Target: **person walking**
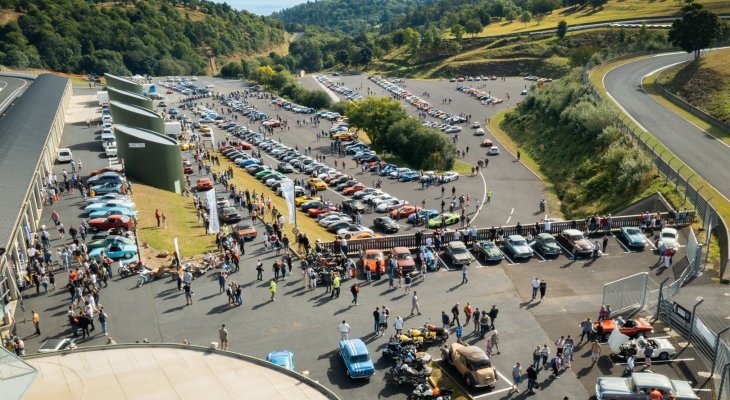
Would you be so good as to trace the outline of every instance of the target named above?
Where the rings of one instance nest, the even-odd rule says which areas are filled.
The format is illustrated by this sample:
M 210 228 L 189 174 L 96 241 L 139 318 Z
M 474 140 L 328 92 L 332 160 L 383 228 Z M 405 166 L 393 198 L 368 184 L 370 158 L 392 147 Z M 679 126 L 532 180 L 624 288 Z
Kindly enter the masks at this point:
M 535 300 L 536 298 L 536 296 L 540 287 L 540 280 L 536 277 L 534 277 L 532 281 L 532 299 Z
M 339 275 L 339 273 L 335 273 L 335 275 L 333 279 L 332 286 L 333 290 L 332 291 L 331 298 L 339 298 L 340 293 L 341 279 Z
M 547 368 L 548 361 L 551 351 L 547 344 L 544 344 L 542 349 L 541 350 L 542 366 L 543 368 Z
M 492 304 L 489 313 L 488 312 L 490 319 L 491 322 L 490 329 L 495 329 L 495 321 L 498 315 L 499 311 L 495 304 Z
M 457 303 L 451 308 L 452 317 L 451 322 L 452 320 L 452 324 L 461 325 L 459 317 L 459 303 Z
M 342 322 L 338 327 L 338 332 L 339 330 L 341 336 L 341 340 L 348 340 L 351 329 L 350 325 L 345 321 L 347 320 L 342 320 Z
M 651 346 L 647 345 L 644 349 L 643 356 L 644 354 L 644 369 L 649 369 L 652 365 L 653 348 Z
M 358 296 L 360 289 L 359 285 L 356 281 L 351 287 L 351 289 L 350 289 L 353 296 L 353 299 L 351 303 L 357 306 L 359 305 L 358 300 Z
M 192 295 L 192 290 L 191 285 L 187 284 L 185 284 L 183 288 L 185 294 L 186 302 L 186 307 L 187 305 L 191 305 L 193 304 Z
M 533 360 L 532 365 L 535 369 L 539 368 L 541 356 L 541 348 L 537 345 L 533 351 Z
M 536 368 L 532 365 L 530 365 L 526 370 L 528 382 L 527 391 L 528 393 L 533 394 L 535 393 L 533 389 L 538 388 L 537 380 L 537 376 L 538 376 Z
M 107 337 L 108 333 L 107 325 L 108 323 L 108 315 L 105 311 L 103 306 L 102 305 L 99 309 L 98 318 L 101 326 L 102 334 Z
M 579 343 L 578 344 L 582 343 L 585 337 L 586 341 L 591 341 L 592 337 L 593 329 L 593 323 L 592 323 L 590 318 L 586 318 L 586 320 L 584 321 L 579 325 L 582 331 Z
M 540 300 L 544 299 L 544 298 L 546 294 L 547 284 L 544 278 L 540 282 L 539 286 L 540 296 Z
M 263 273 L 264 267 L 263 269 L 263 264 L 260 259 L 257 259 L 256 272 L 257 270 L 257 280 L 259 281 L 263 281 Z
M 521 366 L 519 362 L 518 362 L 513 366 L 512 373 L 513 384 L 510 390 L 510 392 L 514 391 L 518 391 L 518 387 L 522 380 L 522 375 Z
M 629 355 L 629 356 L 626 362 L 626 367 L 623 373 L 623 376 L 626 377 L 631 376 L 635 367 L 635 359 L 634 355 Z
M 594 340 L 592 345 L 591 348 L 591 353 L 592 367 L 596 363 L 598 359 L 601 355 L 602 349 L 601 345 L 598 340 Z
M 32 311 L 32 322 L 35 328 L 35 331 L 36 335 L 40 336 L 41 335 L 40 326 L 40 317 L 38 313 L 33 310 Z
M 411 311 L 410 316 L 414 316 L 414 309 L 420 317 L 421 314 L 418 299 L 417 291 L 414 291 L 412 296 L 411 297 L 412 307 Z
M 226 281 L 226 276 L 224 272 L 220 272 L 218 276 L 219 290 L 219 294 L 221 294 L 225 291 Z
M 222 324 L 221 329 L 220 327 L 219 332 L 220 346 L 221 350 L 227 351 L 228 349 L 229 343 L 228 339 L 229 337 L 229 333 L 227 329 L 225 324 Z
M 275 296 L 277 288 L 276 280 L 275 279 L 271 279 L 269 287 L 269 290 L 271 294 L 271 296 L 270 300 L 272 301 L 276 301 Z
M 462 285 L 468 283 L 469 283 L 469 278 L 466 277 L 466 273 L 468 268 L 466 264 L 462 267 L 461 268 L 461 283 Z

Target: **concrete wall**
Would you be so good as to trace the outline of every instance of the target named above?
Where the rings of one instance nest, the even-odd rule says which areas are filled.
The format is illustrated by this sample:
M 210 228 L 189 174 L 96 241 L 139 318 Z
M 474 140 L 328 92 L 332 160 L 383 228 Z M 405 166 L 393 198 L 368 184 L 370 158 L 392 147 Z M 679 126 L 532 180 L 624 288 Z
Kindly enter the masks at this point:
M 143 96 L 143 87 L 135 82 L 125 79 L 125 78 L 109 74 L 104 74 L 105 78 L 107 87 L 112 87 L 116 89 L 123 90 L 138 94 Z
M 174 140 L 149 130 L 137 129 L 133 126 L 127 126 L 120 124 L 114 124 L 114 130 L 120 156 L 124 161 L 126 175 L 135 181 L 161 189 L 177 193 L 182 193 L 185 183 L 182 167 L 182 156 L 178 143 Z
M 113 88 L 114 87 L 108 87 L 107 90 L 109 96 L 109 100 L 124 103 L 151 110 L 153 110 L 153 100 L 149 98 L 130 92 Z

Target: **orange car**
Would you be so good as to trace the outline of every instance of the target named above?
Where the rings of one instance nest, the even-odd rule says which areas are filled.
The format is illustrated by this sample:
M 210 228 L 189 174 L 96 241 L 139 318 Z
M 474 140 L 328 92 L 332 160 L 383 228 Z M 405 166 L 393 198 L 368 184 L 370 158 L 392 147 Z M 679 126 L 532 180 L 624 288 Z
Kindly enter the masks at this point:
M 644 335 L 653 331 L 652 325 L 646 320 L 642 318 L 631 319 L 625 320 L 621 317 L 617 317 L 613 319 L 594 322 L 594 331 L 600 323 L 603 327 L 604 335 L 608 336 L 618 326 L 621 333 L 630 337 L 636 337 L 640 335 Z
M 214 187 L 212 179 L 208 178 L 200 178 L 199 180 L 198 178 L 196 185 L 196 189 L 199 191 L 206 191 L 212 189 Z
M 493 145 L 493 144 L 492 140 L 488 139 L 484 139 L 481 143 L 481 147 L 492 147 Z
M 384 256 L 381 250 L 366 250 L 364 256 L 361 261 L 363 269 L 363 272 L 370 268 L 371 273 L 375 274 L 377 280 L 379 278 L 381 274 L 385 273 L 385 268 L 386 264 Z M 378 260 L 380 262 L 378 270 L 377 264 Z
M 411 205 L 406 205 L 402 207 L 395 209 L 391 211 L 391 218 L 396 219 L 406 218 L 411 215 L 422 210 L 422 208 Z
M 343 194 L 346 195 L 351 195 L 361 190 L 363 190 L 367 187 L 363 184 L 359 183 L 354 185 L 343 190 Z
M 89 177 L 90 177 L 108 172 L 112 172 L 123 173 L 124 171 L 122 167 L 121 166 L 117 166 L 115 167 L 106 167 L 96 170 L 92 171 L 89 175 Z

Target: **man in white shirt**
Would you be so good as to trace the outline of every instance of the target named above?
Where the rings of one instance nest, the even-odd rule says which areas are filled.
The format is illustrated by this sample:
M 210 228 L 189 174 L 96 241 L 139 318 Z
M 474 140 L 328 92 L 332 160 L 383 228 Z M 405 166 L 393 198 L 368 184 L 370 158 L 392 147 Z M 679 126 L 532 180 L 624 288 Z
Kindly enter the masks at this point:
M 341 340 L 348 340 L 349 334 L 351 328 L 349 324 L 348 325 L 344 319 L 341 324 L 338 327 L 338 331 L 340 332 L 341 336 Z
M 540 280 L 536 277 L 534 277 L 532 283 L 532 299 L 534 300 L 536 297 L 540 284 Z

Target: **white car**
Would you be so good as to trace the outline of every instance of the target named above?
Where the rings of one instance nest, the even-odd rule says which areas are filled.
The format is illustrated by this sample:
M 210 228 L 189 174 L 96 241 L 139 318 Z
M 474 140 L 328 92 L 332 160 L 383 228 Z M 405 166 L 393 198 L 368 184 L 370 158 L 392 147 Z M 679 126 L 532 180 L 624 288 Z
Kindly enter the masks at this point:
M 444 173 L 441 178 L 442 182 L 446 183 L 458 180 L 460 176 L 457 172 L 451 171 Z
M 207 87 L 205 88 L 210 88 L 208 89 L 213 88 L 216 87 L 212 84 L 210 84 L 205 86 Z
M 661 232 L 658 240 L 663 242 L 667 248 L 671 249 L 675 249 L 679 246 L 678 239 L 678 233 L 676 229 L 672 228 L 664 228 Z
M 328 227 L 329 225 L 341 222 L 345 222 L 352 223 L 352 219 L 346 216 L 337 215 L 333 216 L 327 217 L 319 221 L 319 225 L 323 227 Z
M 342 238 L 348 239 L 352 236 L 360 233 L 365 232 L 372 234 L 374 234 L 373 230 L 369 228 L 365 227 L 361 225 L 359 225 L 354 228 L 343 228 L 337 231 L 337 237 Z
M 117 155 L 117 148 L 116 144 L 110 144 L 105 148 L 105 152 L 108 158 L 109 157 L 116 157 Z
M 107 147 L 111 146 L 115 146 L 117 145 L 115 141 L 106 140 L 102 142 L 103 148 L 106 150 Z
M 451 126 L 445 129 L 446 134 L 447 133 L 457 133 L 461 131 L 462 129 L 461 127 L 457 126 Z
M 528 90 L 527 89 L 523 89 L 521 92 L 521 95 L 526 95 L 528 94 Z
M 474 136 L 481 136 L 485 135 L 485 133 L 484 129 L 480 128 L 479 128 L 474 131 Z
M 382 196 L 378 196 L 371 199 L 370 198 L 370 203 L 377 207 L 380 203 L 386 202 L 386 201 L 395 199 L 395 197 L 388 195 L 384 195 Z
M 387 200 L 376 205 L 376 211 L 382 213 L 405 205 L 409 203 L 406 200 L 392 199 L 391 200 Z
M 57 155 L 57 159 L 59 163 L 63 163 L 70 162 L 73 160 L 73 155 L 70 149 L 66 148 L 60 148 L 58 151 Z
M 479 121 L 476 121 L 472 123 L 471 127 L 474 129 L 480 128 L 480 126 L 481 126 Z
M 625 358 L 632 354 L 637 359 L 641 359 L 645 358 L 644 352 L 647 347 L 652 349 L 651 359 L 655 359 L 666 360 L 676 355 L 677 353 L 675 348 L 669 340 L 665 338 L 651 338 L 639 337 L 634 339 L 630 339 L 622 344 L 614 353 L 621 357 Z M 611 346 L 613 352 L 614 346 Z
M 496 146 L 492 146 L 488 149 L 487 154 L 488 155 L 499 155 L 500 153 L 500 151 L 498 147 Z

